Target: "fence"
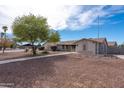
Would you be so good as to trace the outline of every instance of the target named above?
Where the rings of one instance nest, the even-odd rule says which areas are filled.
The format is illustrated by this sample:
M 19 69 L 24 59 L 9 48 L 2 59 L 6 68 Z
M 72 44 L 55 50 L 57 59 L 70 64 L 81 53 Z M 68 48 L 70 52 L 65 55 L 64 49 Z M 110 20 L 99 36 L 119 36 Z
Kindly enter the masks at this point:
M 108 54 L 124 54 L 124 48 L 113 47 L 109 47 L 107 51 L 108 51 Z

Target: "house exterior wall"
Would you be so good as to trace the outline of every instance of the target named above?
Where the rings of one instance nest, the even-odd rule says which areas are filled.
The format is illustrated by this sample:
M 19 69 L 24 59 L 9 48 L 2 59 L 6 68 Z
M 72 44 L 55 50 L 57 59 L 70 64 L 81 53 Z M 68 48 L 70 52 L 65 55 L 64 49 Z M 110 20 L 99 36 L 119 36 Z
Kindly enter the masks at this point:
M 79 42 L 77 42 L 76 51 L 76 52 L 83 53 L 89 53 L 96 54 L 96 43 L 94 43 L 90 41 L 83 40 Z M 84 50 L 83 48 L 85 45 L 86 49 Z
M 107 45 L 103 43 L 96 43 L 91 41 L 85 40 L 81 40 L 83 41 L 78 42 L 76 48 L 76 52 L 87 53 L 98 54 L 96 53 L 101 54 L 107 54 Z M 83 49 L 84 44 L 86 46 L 86 50 Z
M 63 46 L 61 45 L 57 45 L 57 49 L 61 51 L 63 51 Z
M 102 43 L 103 44 L 99 44 L 99 54 L 107 54 L 107 45 L 106 45 Z
M 74 52 L 84 53 L 97 54 L 97 53 L 102 54 L 107 54 L 108 52 L 107 53 L 108 47 L 106 41 L 102 43 L 98 43 L 90 40 L 84 39 L 82 40 L 81 40 L 75 43 L 71 44 L 56 44 L 50 43 L 52 44 L 47 44 L 43 45 L 45 46 L 45 49 L 51 50 L 51 46 L 55 46 L 56 45 L 57 46 L 57 50 L 62 51 L 72 51 L 70 52 L 74 51 L 72 52 L 76 51 Z
M 75 51 L 75 49 L 76 45 L 57 45 L 57 49 L 61 51 Z

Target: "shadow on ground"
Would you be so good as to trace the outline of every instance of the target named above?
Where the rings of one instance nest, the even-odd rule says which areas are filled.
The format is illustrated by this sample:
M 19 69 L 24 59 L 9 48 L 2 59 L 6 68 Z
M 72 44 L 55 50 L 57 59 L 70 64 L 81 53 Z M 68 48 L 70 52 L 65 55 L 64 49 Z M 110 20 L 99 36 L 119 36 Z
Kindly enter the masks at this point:
M 54 64 L 54 60 L 60 60 L 60 58 L 64 60 L 66 59 L 66 56 L 60 56 L 56 58 L 56 57 L 43 58 L 30 60 L 21 62 L 12 63 L 0 65 L 0 82 L 1 84 L 4 83 L 6 84 L 11 83 L 15 85 L 6 86 L 9 87 L 32 87 L 36 84 L 34 83 L 38 83 L 37 78 L 41 81 L 46 80 L 46 82 L 48 78 L 53 76 L 55 75 Z M 43 84 L 42 86 L 44 86 Z

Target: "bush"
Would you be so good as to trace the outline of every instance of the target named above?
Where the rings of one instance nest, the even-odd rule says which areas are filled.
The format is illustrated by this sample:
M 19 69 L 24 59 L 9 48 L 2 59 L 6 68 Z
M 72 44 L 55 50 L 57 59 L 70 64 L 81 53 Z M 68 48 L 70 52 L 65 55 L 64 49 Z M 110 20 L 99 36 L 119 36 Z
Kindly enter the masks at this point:
M 47 51 L 43 51 L 42 54 L 49 54 L 49 52 Z
M 44 50 L 46 48 L 43 47 L 41 47 L 37 49 L 41 50 Z
M 51 50 L 53 51 L 57 51 L 57 46 L 51 46 Z

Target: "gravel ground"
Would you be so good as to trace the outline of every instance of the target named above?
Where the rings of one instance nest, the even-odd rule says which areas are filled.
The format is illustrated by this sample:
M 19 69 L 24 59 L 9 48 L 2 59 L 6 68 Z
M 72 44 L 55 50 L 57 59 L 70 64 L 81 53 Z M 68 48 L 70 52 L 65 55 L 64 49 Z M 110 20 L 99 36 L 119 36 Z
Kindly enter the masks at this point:
M 91 88 L 98 87 L 102 88 L 106 87 L 108 88 L 113 87 L 117 87 L 119 88 L 124 87 L 124 60 L 118 59 L 114 57 L 104 57 L 92 56 L 76 54 L 72 54 L 70 55 L 66 55 L 54 57 L 47 58 L 43 58 L 32 60 L 20 62 L 11 63 L 7 64 L 0 65 L 0 84 L 1 86 L 10 87 L 60 87 L 64 88 L 69 87 L 87 87 Z
M 8 52 L 3 53 L 5 54 L 0 53 L 0 62 L 2 60 L 11 59 L 20 58 L 32 56 L 31 53 L 21 52 L 10 52 L 12 53 Z
M 10 59 L 14 59 L 28 57 L 33 57 L 32 53 L 30 52 L 18 51 L 20 52 L 17 51 L 15 52 L 6 52 L 3 54 L 4 53 L 0 53 L 0 61 Z M 55 52 L 49 51 L 49 55 L 53 54 L 57 54 L 62 53 L 64 52 Z M 45 55 L 41 54 L 42 51 L 38 53 L 41 53 L 38 55 L 41 56 L 39 55 L 43 56 Z M 47 55 L 48 55 L 48 54 L 47 53 Z

